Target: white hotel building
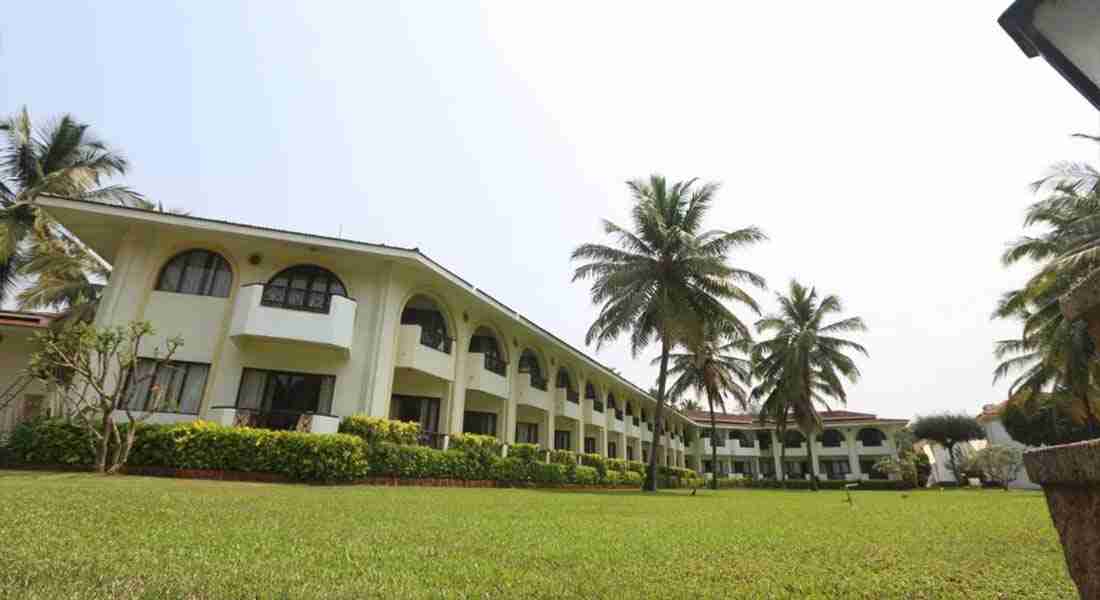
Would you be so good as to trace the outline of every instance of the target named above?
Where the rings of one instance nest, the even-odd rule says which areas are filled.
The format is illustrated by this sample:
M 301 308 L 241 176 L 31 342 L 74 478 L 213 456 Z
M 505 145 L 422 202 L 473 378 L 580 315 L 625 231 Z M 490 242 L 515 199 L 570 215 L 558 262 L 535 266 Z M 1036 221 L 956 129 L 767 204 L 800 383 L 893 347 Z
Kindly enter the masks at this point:
M 180 366 L 165 375 L 174 412 L 155 415 L 160 422 L 201 418 L 226 423 L 333 433 L 343 415 L 364 414 L 419 422 L 426 433 L 424 443 L 444 448 L 453 432 L 493 434 L 506 443 L 521 442 L 642 461 L 656 447 L 660 464 L 700 468 L 710 445 L 696 434 L 702 422 L 697 415 L 669 414 L 667 434 L 654 441 L 653 416 L 655 401 L 647 393 L 413 248 L 407 249 L 48 196 L 37 203 L 114 268 L 96 316 L 97 326 L 111 326 L 141 319 L 152 323 L 158 336 L 145 351 L 177 335 L 185 342 L 174 357 Z M 892 449 L 891 432 L 905 423 L 860 415 L 832 429 L 817 469 L 825 476 L 834 455 L 848 458 L 847 473 L 857 473 L 863 462 Z M 776 472 L 769 452 L 758 446 L 750 451 L 730 444 L 723 456 L 731 473 L 748 457 L 754 473 Z M 724 423 L 724 428 L 764 440 L 764 431 L 748 421 Z M 868 448 L 861 429 L 879 430 L 883 445 Z M 841 431 L 843 453 L 834 449 L 832 431 Z M 788 457 L 797 462 L 798 448 L 789 449 Z M 811 467 L 791 464 L 799 474 Z

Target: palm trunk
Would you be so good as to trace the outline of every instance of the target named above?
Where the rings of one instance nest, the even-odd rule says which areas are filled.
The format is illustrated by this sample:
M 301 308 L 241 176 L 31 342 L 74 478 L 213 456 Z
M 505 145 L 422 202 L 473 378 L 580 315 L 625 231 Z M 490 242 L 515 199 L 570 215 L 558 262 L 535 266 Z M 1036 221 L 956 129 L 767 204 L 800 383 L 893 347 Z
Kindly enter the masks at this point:
M 813 435 L 811 432 L 811 436 L 807 436 L 807 449 L 809 460 L 810 472 L 811 490 L 816 492 L 818 489 L 817 475 L 814 469 L 815 461 L 813 451 L 813 446 L 814 442 Z
M 645 480 L 643 484 L 643 491 L 657 492 L 657 449 L 661 438 L 663 427 L 663 417 L 665 405 L 666 381 L 670 349 L 668 337 L 663 334 L 661 342 L 662 346 L 658 379 L 658 397 L 654 416 L 655 424 L 654 441 L 651 450 Z
M 786 429 L 785 424 L 781 426 L 777 426 L 777 430 L 779 441 L 781 458 L 779 471 L 778 475 L 781 487 L 785 489 L 787 487 L 786 478 L 786 462 L 785 460 L 786 454 L 785 433 Z
M 710 415 L 711 435 L 712 461 L 711 460 L 712 490 L 718 490 L 717 469 L 717 437 L 716 422 L 713 399 L 708 396 L 708 399 Z

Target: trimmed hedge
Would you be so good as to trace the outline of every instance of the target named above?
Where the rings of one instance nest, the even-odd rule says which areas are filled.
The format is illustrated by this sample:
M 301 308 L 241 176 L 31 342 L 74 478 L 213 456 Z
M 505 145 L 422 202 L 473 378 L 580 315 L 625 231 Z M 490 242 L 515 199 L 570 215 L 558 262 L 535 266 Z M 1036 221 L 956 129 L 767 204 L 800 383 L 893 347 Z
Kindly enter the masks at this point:
M 914 489 L 911 483 L 900 480 L 868 480 L 856 481 L 818 480 L 818 489 L 829 490 L 837 490 L 844 489 L 846 485 L 854 483 L 859 485 L 852 489 L 861 490 L 874 490 L 897 491 Z M 737 479 L 719 478 L 719 488 L 784 489 L 782 482 L 772 479 L 759 480 L 745 479 Z M 787 480 L 785 489 L 797 490 L 807 490 L 812 489 L 809 480 Z
M 465 433 L 459 433 L 450 435 L 449 449 L 451 449 L 495 455 L 500 457 L 503 445 L 495 436 Z
M 371 444 L 386 442 L 395 444 L 416 445 L 421 431 L 419 424 L 363 415 L 356 415 L 342 418 L 337 432 L 356 436 Z
M 585 465 L 576 465 L 576 454 L 566 451 L 552 452 L 550 464 L 543 461 L 544 455 L 534 444 L 516 444 L 506 459 L 498 456 L 499 442 L 487 436 L 454 436 L 461 441 L 446 452 L 405 443 L 409 429 L 391 428 L 381 420 L 352 417 L 342 429 L 358 434 L 318 434 L 224 426 L 202 420 L 172 425 L 143 425 L 136 436 L 128 465 L 139 467 L 274 474 L 296 482 L 349 482 L 373 478 L 487 480 L 524 485 L 557 486 L 565 484 L 640 486 L 645 477 L 626 461 L 612 461 L 613 469 L 608 470 L 608 461 L 597 455 L 582 455 Z M 94 458 L 88 435 L 82 428 L 59 419 L 39 419 L 18 425 L 2 451 L 15 464 L 54 465 L 91 465 Z M 684 469 L 661 468 L 664 487 L 690 486 L 692 472 Z M 400 439 L 400 444 L 385 439 Z

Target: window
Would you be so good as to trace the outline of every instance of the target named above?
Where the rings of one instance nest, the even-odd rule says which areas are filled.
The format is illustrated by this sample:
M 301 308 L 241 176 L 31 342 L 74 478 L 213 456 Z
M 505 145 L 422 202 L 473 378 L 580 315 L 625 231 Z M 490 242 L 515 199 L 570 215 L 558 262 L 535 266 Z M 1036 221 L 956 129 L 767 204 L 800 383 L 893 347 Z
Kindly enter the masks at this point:
M 335 377 L 327 375 L 274 371 L 246 368 L 243 372 L 236 405 L 237 408 L 253 410 L 258 412 L 309 413 L 330 414 Z
M 127 385 L 127 400 L 129 408 L 136 411 L 190 414 L 198 414 L 210 364 L 194 363 L 180 361 L 160 362 L 149 359 L 139 359 Z
M 391 418 L 401 421 L 419 423 L 421 431 L 429 433 L 438 432 L 440 402 L 439 398 L 393 395 L 391 405 Z
M 516 443 L 524 443 L 537 444 L 539 443 L 538 434 L 538 423 L 524 423 L 518 422 L 516 426 Z
M 880 430 L 872 428 L 864 428 L 859 431 L 858 434 L 859 439 L 865 447 L 879 447 L 883 445 L 885 440 L 885 434 Z
M 822 470 L 824 470 L 828 479 L 845 479 L 847 474 L 850 473 L 850 466 L 848 460 L 822 460 L 821 463 Z
M 567 450 L 571 449 L 571 432 L 567 430 L 556 430 L 554 434 L 554 448 L 560 450 Z
M 626 459 L 631 461 L 634 460 L 634 449 L 631 445 L 627 445 L 625 451 L 626 449 Z
M 608 458 L 617 458 L 617 446 L 615 442 L 608 442 Z
M 800 448 L 805 439 L 805 438 L 799 431 L 788 430 L 785 435 L 785 448 Z
M 219 254 L 205 250 L 196 249 L 181 253 L 172 258 L 162 269 L 155 290 L 168 292 L 228 298 L 232 281 L 232 272 L 226 260 Z
M 284 270 L 273 277 L 264 287 L 262 304 L 266 306 L 325 313 L 329 312 L 331 295 L 346 296 L 346 289 L 340 280 L 328 270 L 312 265 L 299 265 Z
M 466 433 L 495 436 L 497 435 L 497 415 L 494 413 L 471 411 L 464 412 L 463 427 L 463 431 Z
M 531 386 L 544 391 L 547 391 L 547 383 L 541 372 L 541 367 L 537 358 L 533 352 L 529 349 L 525 349 L 522 353 L 519 360 L 518 369 L 520 373 L 530 373 L 530 378 Z
M 844 439 L 840 431 L 833 429 L 828 429 L 818 436 L 818 440 L 822 445 L 824 447 L 836 448 L 841 447 Z
M 584 441 L 584 453 L 596 453 L 596 437 L 586 437 Z
M 756 436 L 759 441 L 759 448 L 762 450 L 768 450 L 771 448 L 771 444 L 772 440 L 770 432 L 762 431 Z

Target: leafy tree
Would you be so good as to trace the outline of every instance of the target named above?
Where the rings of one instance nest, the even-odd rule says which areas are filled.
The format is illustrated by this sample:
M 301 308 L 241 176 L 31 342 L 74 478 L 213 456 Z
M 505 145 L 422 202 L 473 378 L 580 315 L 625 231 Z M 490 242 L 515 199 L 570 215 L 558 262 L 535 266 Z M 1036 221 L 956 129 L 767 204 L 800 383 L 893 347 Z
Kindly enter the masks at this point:
M 994 313 L 994 318 L 1014 319 L 1021 323 L 1020 338 L 998 341 L 995 347 L 995 356 L 1002 361 L 994 371 L 994 383 L 1017 372 L 1010 389 L 1010 403 L 1027 404 L 1041 398 L 1052 398 L 1066 405 L 1074 416 L 1100 434 L 1100 425 L 1097 384 L 1100 380 L 1100 365 L 1095 361 L 1096 349 L 1083 320 L 1068 321 L 1063 317 L 1058 300 L 1076 284 L 1100 268 L 1100 204 L 1096 171 L 1089 165 L 1077 163 L 1059 163 L 1032 186 L 1039 199 L 1026 210 L 1025 228 L 1040 227 L 1040 234 L 1023 237 L 1012 243 L 1001 258 L 1006 267 L 1026 260 L 1040 266 L 1022 288 L 1010 291 L 1003 295 Z
M 919 486 L 918 469 L 918 462 L 917 455 L 912 453 L 895 455 L 881 458 L 873 464 L 872 468 L 883 475 L 893 476 L 910 483 L 915 487 Z
M 772 338 L 758 342 L 753 351 L 756 373 L 761 382 L 752 394 L 763 399 L 769 413 L 784 429 L 788 413 L 807 439 L 812 441 L 822 427 L 818 404 L 829 410 L 828 401 L 835 400 L 844 405 L 847 397 L 843 381 L 857 382 L 861 374 L 848 352 L 855 352 L 868 356 L 866 349 L 858 343 L 838 336 L 845 333 L 867 331 L 861 317 L 849 317 L 826 324 L 826 320 L 843 312 L 841 300 L 835 295 L 819 296 L 814 288 L 808 288 L 792 280 L 787 294 L 776 295 L 781 310 L 760 320 L 756 326 L 760 334 L 773 333 Z M 807 444 L 810 463 L 814 464 L 813 443 Z M 816 476 L 811 478 L 811 488 L 817 490 Z M 780 437 L 782 442 L 786 431 Z
M 1056 445 L 1088 440 L 1096 437 L 1090 427 L 1079 422 L 1058 397 L 1046 395 L 1023 402 L 1007 402 L 1001 410 L 1000 417 L 1001 423 L 1007 432 L 1015 441 L 1028 446 Z
M 962 442 L 966 442 L 985 438 L 984 430 L 975 418 L 967 415 L 943 413 L 942 414 L 918 417 L 911 428 L 915 436 L 919 439 L 928 440 L 938 443 L 946 449 L 952 471 L 957 482 L 962 483 L 962 471 L 956 451 L 956 445 Z
M 66 314 L 54 323 L 65 324 L 70 318 L 89 320 L 110 267 L 90 253 L 87 248 L 35 206 L 35 200 L 44 195 L 56 195 L 83 200 L 152 208 L 152 204 L 124 185 L 104 185 L 105 180 L 126 174 L 128 162 L 91 133 L 89 126 L 68 115 L 37 125 L 33 124 L 25 106 L 20 112 L 0 121 L 0 134 L 4 138 L 0 150 L 0 302 L 8 300 L 24 276 L 30 283 L 16 298 L 22 309 L 64 309 Z
M 666 404 L 666 390 L 669 356 L 683 329 L 704 321 L 725 321 L 744 337 L 750 337 L 748 329 L 723 302 L 735 301 L 759 313 L 757 304 L 741 284 L 764 287 L 765 280 L 754 273 L 728 265 L 728 255 L 733 249 L 749 246 L 767 238 L 754 226 L 733 231 L 703 230 L 703 222 L 719 186 L 713 182 L 697 186 L 694 179 L 669 185 L 663 176 L 653 175 L 647 180 L 634 180 L 627 184 L 634 198 L 631 230 L 604 220 L 604 232 L 613 238 L 615 245 L 585 244 L 573 250 L 572 260 L 583 262 L 574 272 L 573 281 L 591 279 L 590 297 L 602 309 L 586 334 L 586 342 L 599 346 L 628 334 L 631 350 L 635 356 L 655 341 L 660 347 L 654 439 L 660 439 Z M 643 490 L 655 491 L 657 482 L 657 452 L 651 452 Z
M 1010 482 L 1016 479 L 1023 464 L 1021 451 L 1012 447 L 1001 445 L 989 445 L 975 453 L 971 460 L 973 465 L 979 469 L 989 480 L 999 482 L 1007 492 Z
M 720 324 L 702 323 L 696 334 L 687 336 L 681 341 L 684 351 L 670 355 L 671 367 L 668 374 L 675 378 L 669 391 L 670 397 L 679 397 L 690 389 L 707 399 L 710 419 L 712 461 L 711 459 L 712 488 L 718 490 L 717 465 L 717 433 L 715 413 L 716 406 L 725 414 L 725 397 L 733 399 L 743 411 L 748 409 L 748 393 L 746 389 L 751 380 L 751 362 L 741 355 L 747 355 L 751 349 L 751 340 L 739 336 L 735 328 L 729 328 L 729 333 L 724 335 Z
M 138 429 L 161 405 L 166 391 L 153 380 L 158 374 L 174 367 L 169 363 L 182 341 L 179 337 L 168 340 L 164 351 L 156 347 L 143 353 L 153 368 L 138 369 L 139 349 L 155 332 L 148 322 L 135 322 L 128 325 L 99 329 L 88 323 L 79 323 L 40 334 L 36 340 L 41 349 L 30 357 L 29 372 L 54 390 L 67 416 L 85 429 L 96 457 L 95 469 L 101 473 L 116 473 L 126 462 Z M 141 415 L 134 412 L 130 401 L 134 390 L 141 389 L 149 382 L 150 398 Z M 114 415 L 116 411 L 124 411 L 128 425 L 122 428 Z

